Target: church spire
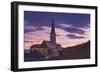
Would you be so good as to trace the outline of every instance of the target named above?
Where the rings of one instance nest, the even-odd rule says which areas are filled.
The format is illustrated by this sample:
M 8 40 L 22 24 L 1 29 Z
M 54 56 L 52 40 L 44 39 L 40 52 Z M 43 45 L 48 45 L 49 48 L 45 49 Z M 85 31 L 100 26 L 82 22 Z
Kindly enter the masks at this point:
M 55 29 L 54 20 L 54 16 L 52 19 L 52 24 L 51 33 L 55 33 Z
M 51 43 L 56 44 L 56 36 L 55 29 L 54 20 L 54 16 L 52 19 L 52 24 L 51 28 L 50 39 Z

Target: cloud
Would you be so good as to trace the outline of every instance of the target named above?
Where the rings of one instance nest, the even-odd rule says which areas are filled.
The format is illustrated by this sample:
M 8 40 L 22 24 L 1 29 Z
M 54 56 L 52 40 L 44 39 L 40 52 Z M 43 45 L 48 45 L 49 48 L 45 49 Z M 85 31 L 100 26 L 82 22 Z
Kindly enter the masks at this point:
M 73 33 L 84 34 L 86 32 L 80 29 L 76 28 L 71 27 L 73 28 L 64 28 L 63 30 L 67 31 L 68 32 Z
M 56 27 L 55 30 L 57 36 L 56 37 L 56 42 L 62 45 L 62 47 L 68 47 L 72 46 L 85 42 L 90 39 L 90 30 L 88 29 L 86 29 L 87 30 L 83 33 L 85 34 L 81 34 L 70 32 L 69 32 L 60 28 Z M 41 44 L 43 40 L 45 40 L 50 41 L 50 37 L 51 27 L 47 26 L 42 26 L 41 29 L 34 28 L 37 30 L 35 31 L 33 31 L 25 32 L 25 36 L 24 34 L 25 40 L 24 39 L 25 43 L 24 41 L 25 44 L 25 48 L 29 48 L 32 44 Z M 32 27 L 27 27 L 31 29 L 31 28 L 34 29 Z M 85 30 L 85 28 L 83 29 Z M 33 43 L 30 43 L 31 42 Z
M 35 30 L 38 29 L 34 26 L 29 25 L 25 25 L 24 28 L 26 30 Z
M 86 37 L 82 36 L 78 36 L 74 34 L 68 34 L 67 37 L 69 37 L 71 39 L 82 39 Z
M 25 25 L 24 28 L 25 33 L 28 32 L 40 30 L 43 30 L 43 28 L 30 25 Z
M 57 25 L 60 26 L 62 28 L 68 28 L 72 27 L 72 24 L 61 24 Z
M 87 31 L 90 27 L 89 26 L 89 23 L 87 27 L 80 27 L 72 26 L 75 24 L 59 24 L 58 27 L 68 32 L 73 33 L 84 34 L 86 30 Z

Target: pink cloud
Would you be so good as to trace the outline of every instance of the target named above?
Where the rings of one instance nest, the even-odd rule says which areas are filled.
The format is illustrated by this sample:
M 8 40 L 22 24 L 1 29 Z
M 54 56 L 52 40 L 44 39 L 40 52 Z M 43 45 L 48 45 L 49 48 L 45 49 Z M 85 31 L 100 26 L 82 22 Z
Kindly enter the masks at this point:
M 63 30 L 64 29 L 55 28 L 56 34 L 56 35 L 60 35 L 58 36 L 56 36 L 57 41 L 55 41 L 63 46 L 61 47 L 68 47 L 77 45 L 88 41 L 89 39 L 90 41 L 90 29 L 83 28 L 85 29 L 82 29 L 86 31 L 84 34 L 70 33 Z M 29 43 L 25 42 L 25 47 L 24 45 L 25 49 L 29 49 L 32 44 L 41 44 L 43 40 L 45 40 L 49 41 L 50 39 L 50 32 L 51 28 L 49 27 L 45 27 L 47 26 L 43 27 L 40 27 L 44 29 L 42 30 L 33 31 L 25 33 L 24 38 L 25 36 L 25 41 L 29 41 L 33 43 Z M 79 36 L 83 36 L 86 38 L 80 39 L 82 38 L 78 39 L 71 39 L 66 36 L 68 34 L 73 34 Z

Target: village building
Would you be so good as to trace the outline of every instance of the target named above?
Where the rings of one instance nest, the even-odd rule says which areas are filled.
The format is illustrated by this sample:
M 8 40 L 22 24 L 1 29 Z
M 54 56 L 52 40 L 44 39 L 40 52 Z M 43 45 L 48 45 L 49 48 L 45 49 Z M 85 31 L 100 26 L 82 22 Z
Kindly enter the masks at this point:
M 62 50 L 63 50 L 61 46 L 61 45 L 56 43 L 56 34 L 55 29 L 54 20 L 53 18 L 52 23 L 50 35 L 50 41 L 48 41 L 44 40 L 41 44 L 37 44 L 33 45 L 30 47 L 30 51 L 31 53 L 35 50 L 42 54 L 43 55 L 47 57 L 45 58 L 55 57 L 61 55 Z

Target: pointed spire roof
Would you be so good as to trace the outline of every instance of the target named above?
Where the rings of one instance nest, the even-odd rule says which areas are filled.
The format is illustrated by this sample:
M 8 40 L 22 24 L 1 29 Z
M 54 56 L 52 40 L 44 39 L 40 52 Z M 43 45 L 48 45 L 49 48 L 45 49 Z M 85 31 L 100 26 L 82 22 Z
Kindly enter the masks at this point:
M 51 34 L 52 32 L 55 33 L 55 28 L 54 21 L 54 17 L 52 17 L 52 23 Z

